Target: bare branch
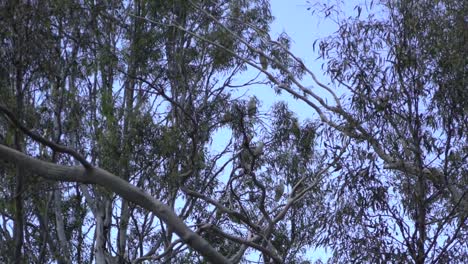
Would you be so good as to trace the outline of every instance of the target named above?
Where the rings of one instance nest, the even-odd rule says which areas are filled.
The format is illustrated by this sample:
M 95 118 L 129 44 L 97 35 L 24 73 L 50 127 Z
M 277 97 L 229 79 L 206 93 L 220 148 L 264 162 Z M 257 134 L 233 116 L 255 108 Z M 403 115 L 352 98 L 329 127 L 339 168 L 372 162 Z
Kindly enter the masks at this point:
M 49 147 L 56 152 L 65 153 L 70 155 L 80 162 L 86 169 L 91 169 L 92 165 L 82 156 L 74 150 L 46 139 L 43 137 L 31 131 L 24 126 L 6 106 L 0 104 L 0 111 L 4 113 L 11 122 L 24 133 L 30 137 L 34 140 L 45 145 Z
M 215 250 L 207 241 L 193 231 L 181 220 L 177 216 L 168 206 L 162 203 L 139 188 L 132 185 L 121 178 L 103 169 L 91 167 L 90 169 L 86 169 L 80 166 L 65 166 L 39 160 L 26 155 L 20 152 L 0 144 L 0 156 L 2 160 L 11 162 L 29 169 L 42 177 L 50 180 L 59 181 L 77 182 L 91 184 L 96 184 L 116 193 L 128 201 L 136 204 L 152 212 L 164 221 L 167 225 L 171 227 L 178 236 L 186 243 L 208 260 L 214 263 L 230 263 L 228 259 Z

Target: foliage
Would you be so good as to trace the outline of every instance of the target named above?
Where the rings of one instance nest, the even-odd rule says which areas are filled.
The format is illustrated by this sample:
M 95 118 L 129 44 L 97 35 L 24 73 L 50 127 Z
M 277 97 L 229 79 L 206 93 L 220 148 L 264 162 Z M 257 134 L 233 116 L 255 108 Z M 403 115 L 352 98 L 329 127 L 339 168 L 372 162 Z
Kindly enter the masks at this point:
M 346 88 L 350 99 L 346 111 L 360 124 L 354 129 L 362 129 L 369 132 L 368 138 L 358 138 L 344 163 L 343 175 L 330 182 L 333 190 L 337 190 L 328 198 L 337 209 L 331 210 L 326 226 L 329 236 L 324 236 L 321 243 L 334 249 L 333 262 L 403 262 L 426 263 L 449 262 L 458 263 L 467 256 L 466 241 L 466 177 L 467 137 L 466 87 L 467 79 L 466 43 L 466 10 L 463 1 L 383 1 L 380 7 L 387 16 L 379 17 L 372 14 L 363 19 L 358 16 L 342 20 L 336 36 L 325 39 L 319 44 L 321 56 L 328 60 L 326 71 L 338 85 Z
M 215 259 L 237 263 L 309 263 L 306 249 L 323 246 L 333 252 L 329 262 L 461 263 L 466 257 L 468 133 L 466 74 L 466 8 L 463 1 L 383 1 L 363 15 L 364 6 L 356 6 L 357 16 L 337 19 L 339 30 L 333 35 L 320 41 L 318 53 L 327 61 L 324 70 L 332 80 L 331 85 L 322 84 L 299 57 L 290 52 L 291 40 L 285 32 L 274 40 L 269 34 L 269 25 L 273 19 L 267 0 L 203 1 L 156 1 L 136 0 L 132 1 L 82 2 L 78 1 L 14 2 L 0 3 L 0 117 L 0 186 L 3 190 L 0 199 L 0 262 L 56 263 L 206 263 Z M 236 88 L 268 84 L 276 94 L 287 93 L 309 106 L 312 114 L 302 121 L 281 99 L 266 110 L 258 97 L 239 96 Z M 239 85 L 236 78 L 247 69 L 260 71 L 264 75 Z M 52 163 L 71 173 L 84 170 L 79 177 L 43 172 Z M 339 13 L 335 6 L 316 5 L 313 12 L 324 12 L 326 19 Z M 317 87 L 305 87 L 302 77 L 312 77 Z M 134 197 L 151 197 L 150 203 Z M 21 157 L 13 148 L 28 155 Z M 384 11 L 378 17 L 372 10 Z

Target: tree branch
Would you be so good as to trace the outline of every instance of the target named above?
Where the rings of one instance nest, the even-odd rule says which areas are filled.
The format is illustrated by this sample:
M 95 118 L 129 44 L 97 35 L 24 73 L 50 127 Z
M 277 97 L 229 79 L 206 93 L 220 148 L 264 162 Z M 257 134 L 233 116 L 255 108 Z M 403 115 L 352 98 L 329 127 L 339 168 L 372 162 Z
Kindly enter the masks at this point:
M 20 129 L 24 133 L 30 137 L 34 140 L 47 146 L 57 152 L 64 153 L 68 154 L 72 156 L 77 160 L 87 169 L 91 169 L 92 165 L 82 156 L 74 150 L 64 146 L 48 140 L 41 136 L 33 132 L 24 126 L 6 106 L 0 104 L 0 111 L 4 113 L 13 125 Z
M 26 168 L 44 178 L 51 180 L 65 182 L 77 182 L 89 184 L 96 184 L 114 192 L 128 201 L 136 204 L 154 213 L 173 229 L 174 231 L 182 240 L 208 260 L 214 263 L 230 263 L 228 259 L 215 250 L 207 241 L 187 227 L 183 221 L 179 219 L 175 213 L 167 206 L 140 189 L 123 180 L 123 179 L 103 169 L 91 167 L 90 169 L 86 169 L 81 166 L 65 166 L 52 163 L 33 158 L 6 146 L 0 144 L 0 159 L 7 161 Z

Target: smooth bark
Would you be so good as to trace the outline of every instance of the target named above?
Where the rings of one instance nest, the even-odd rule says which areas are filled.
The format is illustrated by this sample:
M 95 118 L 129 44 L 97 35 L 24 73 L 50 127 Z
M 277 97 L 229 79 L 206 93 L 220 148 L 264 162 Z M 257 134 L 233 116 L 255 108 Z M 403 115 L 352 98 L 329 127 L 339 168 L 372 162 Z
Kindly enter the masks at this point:
M 228 259 L 215 250 L 207 241 L 187 227 L 183 221 L 179 219 L 175 213 L 167 206 L 140 189 L 130 184 L 119 177 L 99 168 L 94 168 L 86 169 L 81 166 L 68 166 L 60 165 L 36 159 L 3 145 L 0 145 L 0 159 L 10 162 L 33 171 L 38 175 L 46 179 L 65 182 L 77 182 L 89 184 L 97 184 L 121 196 L 126 200 L 134 203 L 154 213 L 168 225 L 182 240 L 208 260 L 214 263 L 230 263 Z

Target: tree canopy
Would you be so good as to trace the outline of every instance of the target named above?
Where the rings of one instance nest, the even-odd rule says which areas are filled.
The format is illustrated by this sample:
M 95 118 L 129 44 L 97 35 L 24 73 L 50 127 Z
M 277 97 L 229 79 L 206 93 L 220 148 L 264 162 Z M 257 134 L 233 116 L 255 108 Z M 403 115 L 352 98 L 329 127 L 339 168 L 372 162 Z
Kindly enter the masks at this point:
M 337 22 L 338 31 L 314 44 L 314 50 L 325 63 L 321 73 L 313 73 L 305 62 L 289 50 L 292 41 L 285 32 L 276 38 L 269 33 L 273 18 L 268 1 L 179 0 L 159 1 L 8 1 L 0 3 L 0 189 L 0 263 L 312 263 L 308 249 L 324 248 L 330 251 L 328 263 L 461 263 L 468 258 L 468 98 L 467 75 L 468 6 L 462 0 L 386 1 L 355 6 L 355 14 L 342 14 L 339 5 L 316 4 L 304 9 Z M 239 89 L 265 87 L 272 87 L 267 93 L 279 99 L 269 110 L 262 106 L 261 97 L 242 95 Z M 304 120 L 281 99 L 285 93 L 306 104 L 311 110 Z M 260 73 L 253 79 L 239 84 L 239 76 L 247 71 Z M 328 85 L 319 81 L 319 74 L 331 79 Z M 306 76 L 314 81 L 313 88 L 303 82 Z

